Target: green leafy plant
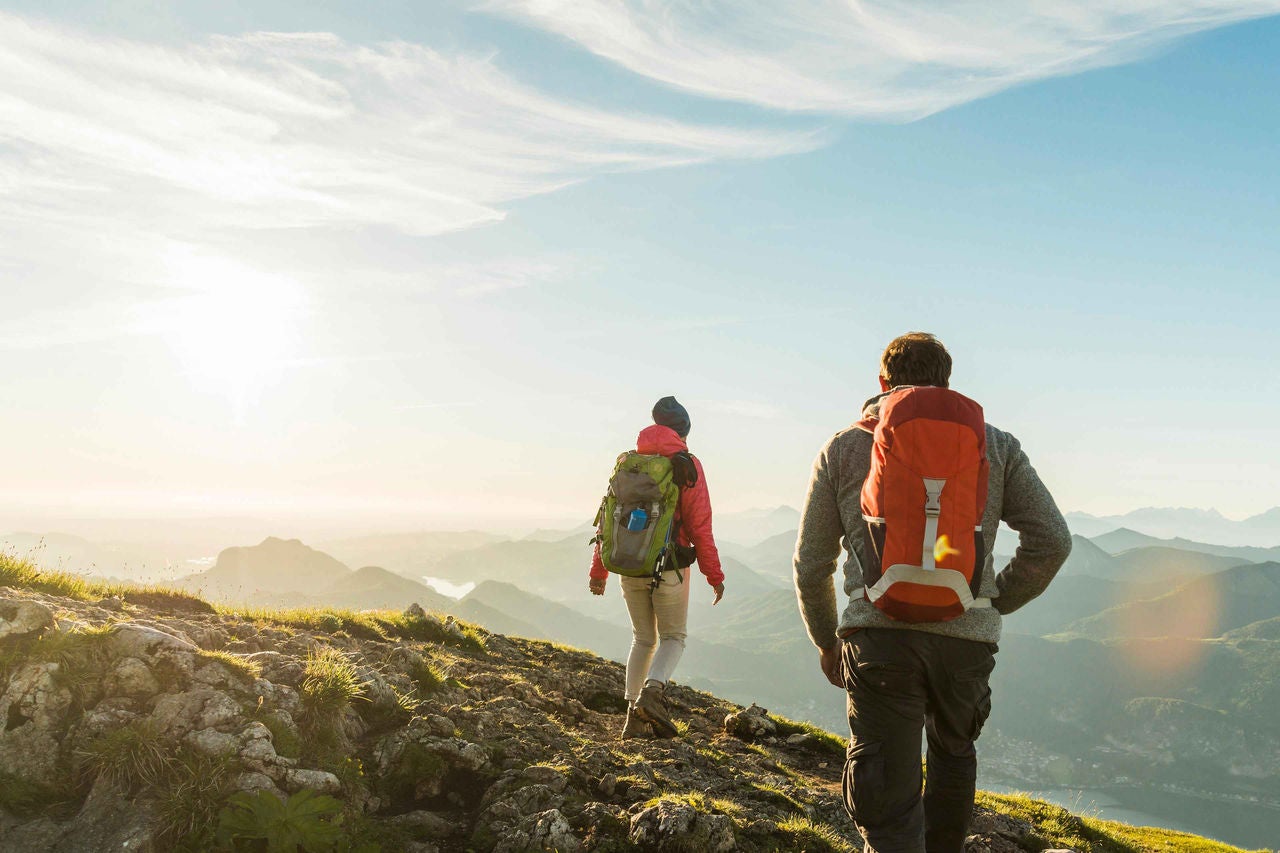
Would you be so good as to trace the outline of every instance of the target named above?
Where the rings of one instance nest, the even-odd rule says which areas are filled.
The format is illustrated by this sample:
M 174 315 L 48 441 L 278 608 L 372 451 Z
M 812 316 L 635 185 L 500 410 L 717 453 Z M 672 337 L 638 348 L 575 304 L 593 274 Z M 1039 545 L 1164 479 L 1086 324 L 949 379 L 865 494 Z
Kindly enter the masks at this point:
M 342 828 L 342 804 L 334 798 L 304 788 L 283 802 L 270 792 L 259 791 L 252 795 L 244 792 L 233 795 L 220 815 L 217 837 L 219 843 L 237 850 L 254 850 L 269 853 L 329 853 L 340 849 L 346 840 Z

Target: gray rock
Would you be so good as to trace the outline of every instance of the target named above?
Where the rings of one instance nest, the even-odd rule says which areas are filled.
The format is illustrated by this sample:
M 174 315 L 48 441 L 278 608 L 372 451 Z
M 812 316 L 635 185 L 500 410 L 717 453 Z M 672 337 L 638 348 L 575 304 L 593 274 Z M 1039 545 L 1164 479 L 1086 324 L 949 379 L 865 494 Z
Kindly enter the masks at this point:
M 418 602 L 414 602 L 407 607 L 403 614 L 406 618 L 413 619 L 424 619 L 427 615 L 425 611 Z
M 442 840 L 458 834 L 466 819 L 443 812 L 417 810 L 390 818 L 389 824 L 413 830 L 418 834 L 431 839 Z
M 727 733 L 744 740 L 753 740 L 774 736 L 777 732 L 777 726 L 767 715 L 767 710 L 757 705 L 753 704 L 743 711 L 727 715 L 724 720 L 724 728 Z
M 198 652 L 199 648 L 188 640 L 158 628 L 138 623 L 125 622 L 117 624 L 108 636 L 107 642 L 112 654 L 118 657 L 151 658 L 162 649 L 193 654 Z
M 602 797 L 611 798 L 616 791 L 618 780 L 616 775 L 612 773 L 606 773 L 599 781 L 597 785 L 597 790 Z
M 114 612 L 119 612 L 124 610 L 124 602 L 118 595 L 111 595 L 100 600 L 95 604 L 99 607 Z
M 53 611 L 48 607 L 38 602 L 20 599 L 0 599 L 0 639 L 26 637 L 38 634 L 55 625 Z
M 306 788 L 315 790 L 325 794 L 336 795 L 342 793 L 342 785 L 339 779 L 333 774 L 325 771 L 309 769 L 295 768 L 286 771 L 283 775 L 283 781 L 287 790 L 296 791 Z
M 525 817 L 515 828 L 500 835 L 492 853 L 533 853 L 537 851 L 557 851 L 561 853 L 578 853 L 582 848 L 582 843 L 563 814 L 556 808 Z
M 241 773 L 232 781 L 233 790 L 246 792 L 251 794 L 261 790 L 266 790 L 278 796 L 283 800 L 286 795 L 277 787 L 272 779 L 266 775 L 258 772 L 251 771 Z
M 213 729 L 204 729 L 192 732 L 185 737 L 184 741 L 196 749 L 210 756 L 220 756 L 235 753 L 239 742 L 233 735 Z
M 664 800 L 638 814 L 632 819 L 629 836 L 632 843 L 641 849 L 655 851 L 670 851 L 674 853 L 724 853 L 737 849 L 732 820 L 726 816 L 701 814 L 685 803 Z
M 161 692 L 160 684 L 145 662 L 135 657 L 124 657 L 117 662 L 107 678 L 105 687 L 108 694 L 121 694 L 125 696 L 147 700 Z
M 72 701 L 70 690 L 58 684 L 59 663 L 40 663 L 23 666 L 11 676 L 7 689 L 0 696 L 0 720 L 5 721 L 6 730 L 0 733 L 0 771 L 27 781 L 54 786 L 63 781 L 57 765 L 59 742 Z
M 243 712 L 239 705 L 227 694 L 207 688 L 197 688 L 184 693 L 163 695 L 157 700 L 151 716 L 159 732 L 170 740 L 179 740 L 192 731 L 215 728 L 223 730 L 235 724 L 242 717 Z

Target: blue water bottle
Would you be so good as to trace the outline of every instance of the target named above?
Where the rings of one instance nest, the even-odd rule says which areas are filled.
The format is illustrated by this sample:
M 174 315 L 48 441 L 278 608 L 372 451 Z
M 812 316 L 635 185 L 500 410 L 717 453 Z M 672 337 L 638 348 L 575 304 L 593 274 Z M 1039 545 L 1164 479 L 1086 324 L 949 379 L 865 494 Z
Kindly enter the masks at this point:
M 647 512 L 642 508 L 636 508 L 630 513 L 627 524 L 627 530 L 634 532 L 642 531 L 645 527 L 647 522 Z

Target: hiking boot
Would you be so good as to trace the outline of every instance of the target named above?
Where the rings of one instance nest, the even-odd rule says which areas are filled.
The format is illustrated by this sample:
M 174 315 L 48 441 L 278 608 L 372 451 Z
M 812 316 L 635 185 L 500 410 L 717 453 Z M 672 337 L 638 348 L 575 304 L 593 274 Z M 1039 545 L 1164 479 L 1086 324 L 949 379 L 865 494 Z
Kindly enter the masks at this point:
M 653 736 L 652 728 L 649 723 L 640 718 L 634 707 L 629 705 L 621 735 L 621 739 L 642 738 L 649 738 Z
M 679 733 L 667 713 L 664 697 L 664 687 L 659 684 L 652 684 L 644 687 L 635 705 L 635 711 L 638 716 L 652 725 L 654 733 L 657 737 L 670 738 L 674 737 Z

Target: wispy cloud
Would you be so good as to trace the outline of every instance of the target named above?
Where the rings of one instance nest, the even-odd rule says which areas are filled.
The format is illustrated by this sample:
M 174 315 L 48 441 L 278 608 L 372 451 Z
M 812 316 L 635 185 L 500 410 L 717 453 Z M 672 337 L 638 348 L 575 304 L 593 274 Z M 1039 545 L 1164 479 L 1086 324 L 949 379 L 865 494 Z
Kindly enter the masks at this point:
M 644 76 L 703 95 L 789 110 L 835 113 L 874 119 L 910 120 L 1023 83 L 1127 61 L 1177 36 L 1280 11 L 1279 0 L 1052 0 L 1030 3 L 1019 0 L 963 0 L 943 3 L 914 0 L 710 0 L 694 3 L 677 0 L 492 0 L 479 6 L 563 35 L 595 53 Z
M 505 203 L 565 186 L 603 172 L 666 167 L 725 158 L 765 157 L 814 147 L 821 142 L 814 133 L 718 127 L 605 111 L 552 97 L 512 79 L 488 56 L 450 55 L 406 41 L 359 46 L 325 33 L 257 33 L 168 47 L 88 35 L 0 12 L 0 223 L 34 216 L 81 224 L 122 216 L 136 226 L 270 228 L 383 225 L 411 234 L 430 235 L 501 219 Z

